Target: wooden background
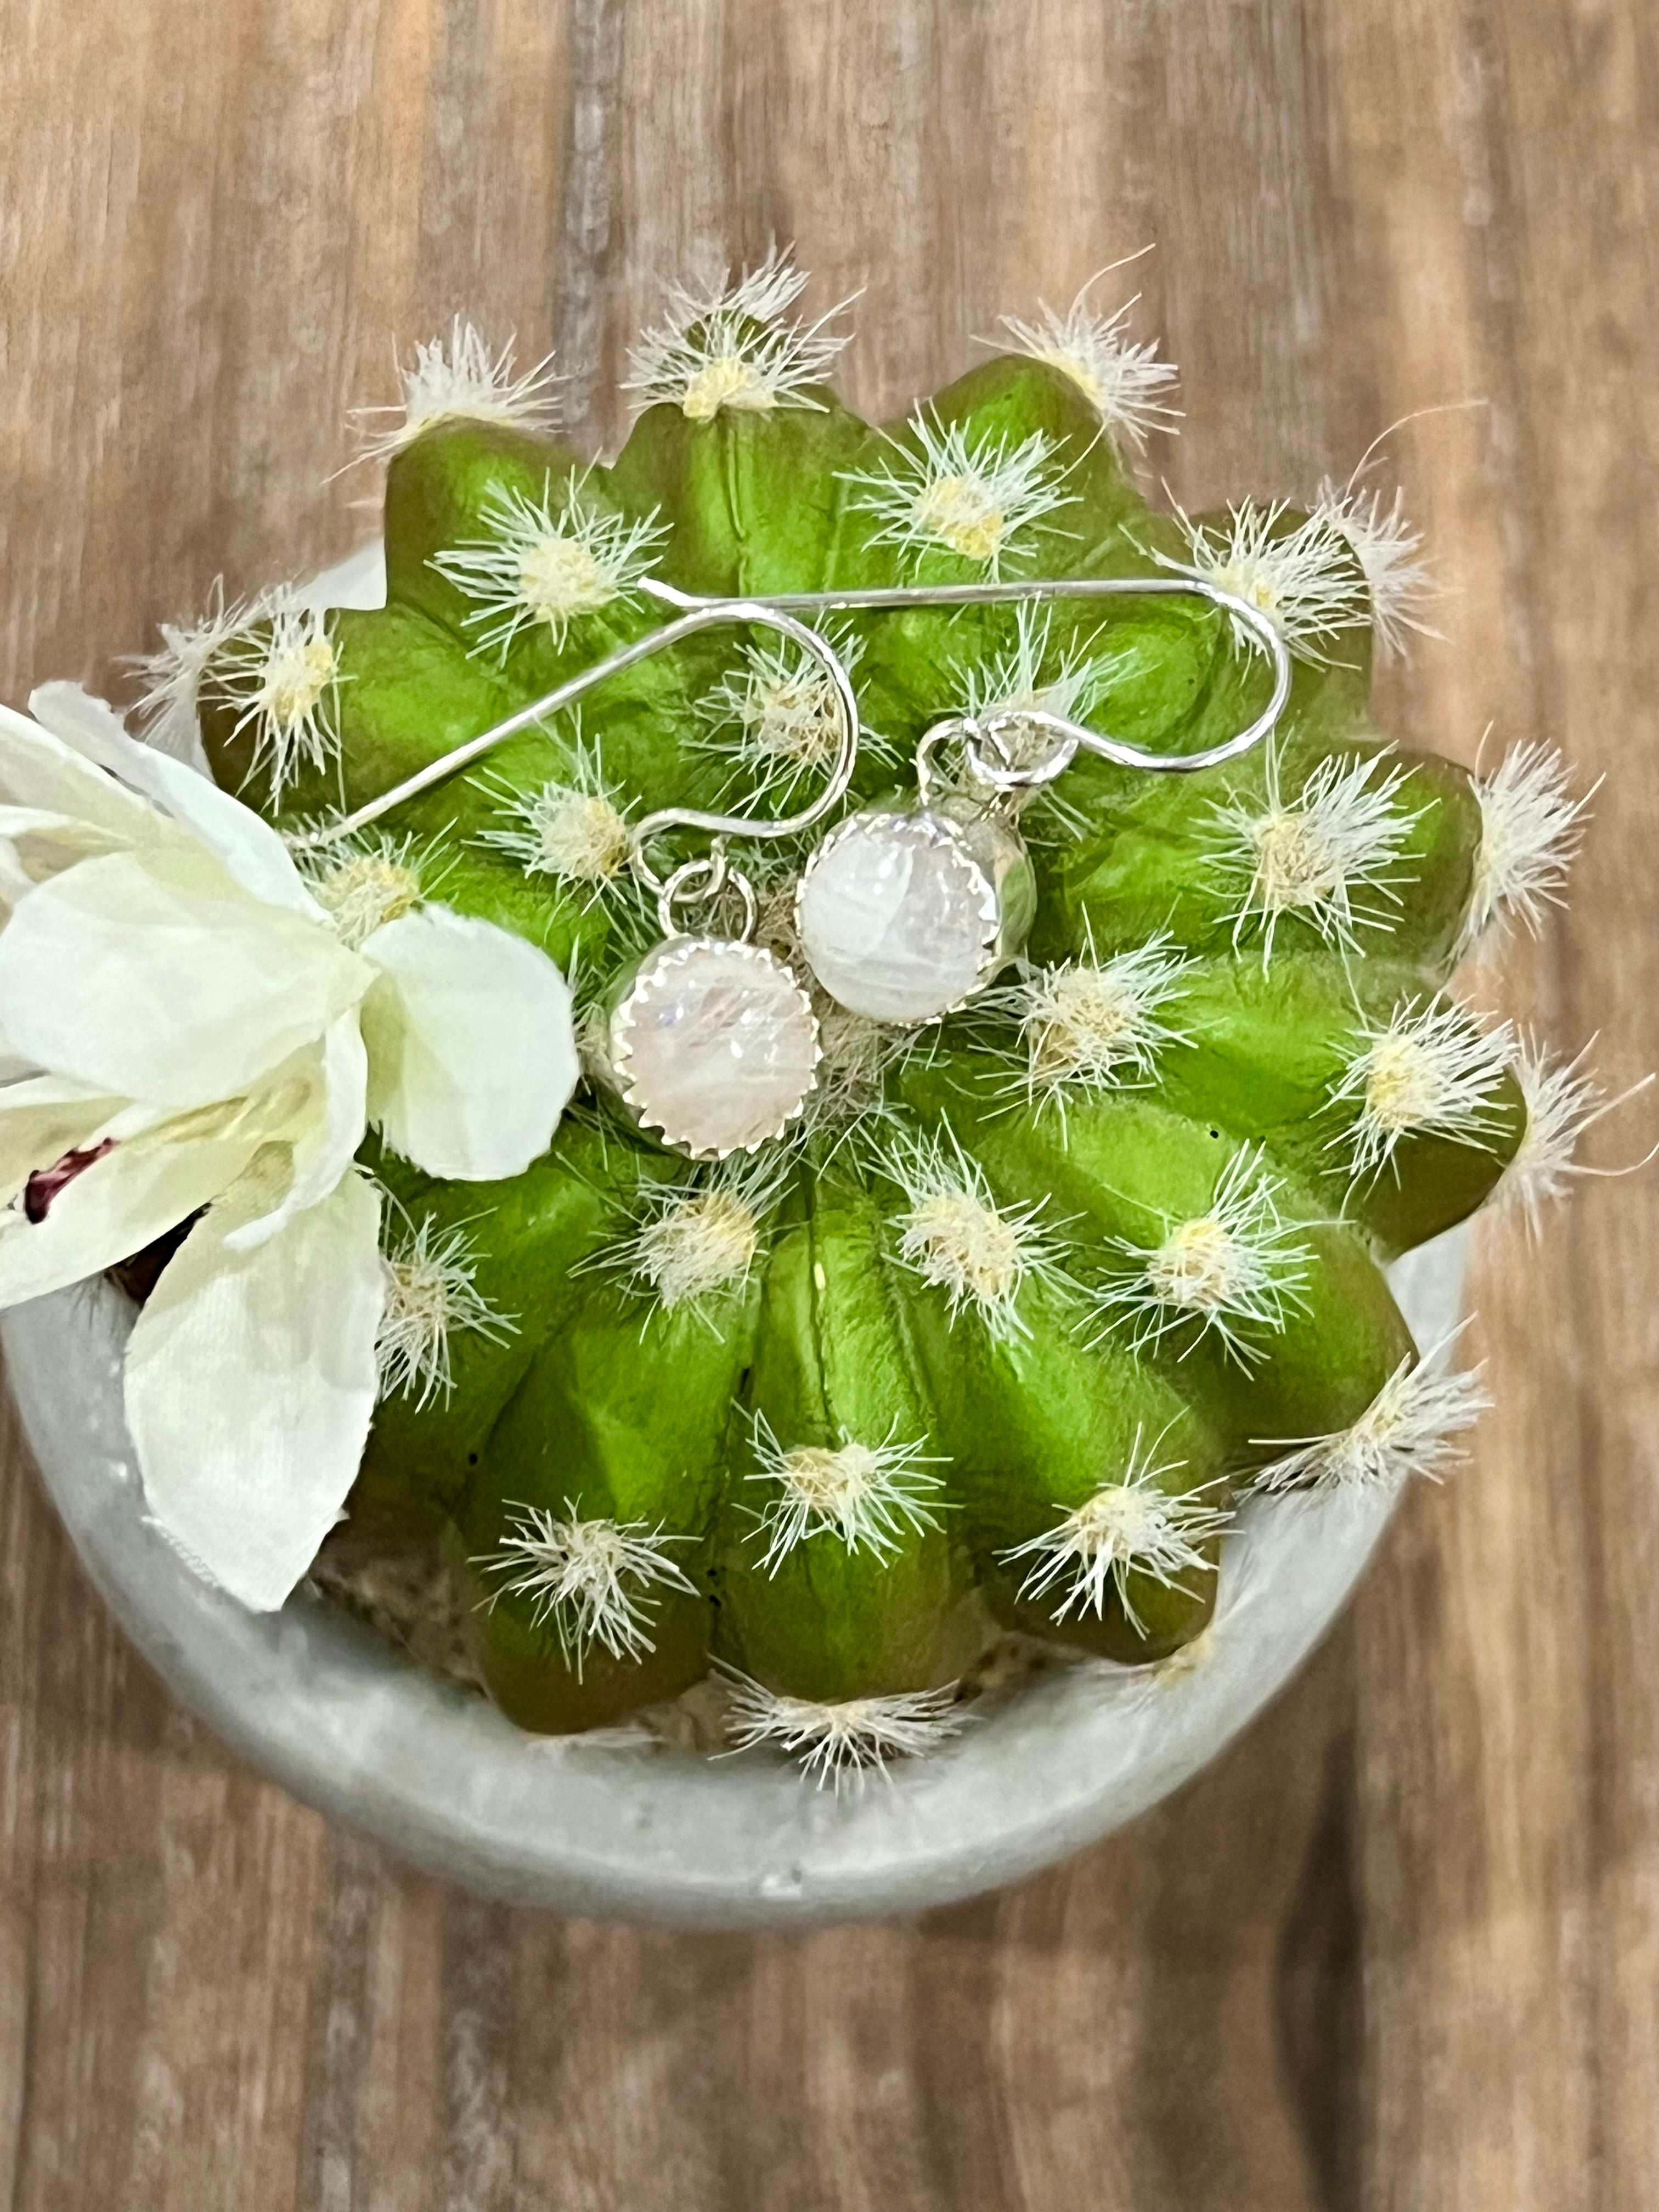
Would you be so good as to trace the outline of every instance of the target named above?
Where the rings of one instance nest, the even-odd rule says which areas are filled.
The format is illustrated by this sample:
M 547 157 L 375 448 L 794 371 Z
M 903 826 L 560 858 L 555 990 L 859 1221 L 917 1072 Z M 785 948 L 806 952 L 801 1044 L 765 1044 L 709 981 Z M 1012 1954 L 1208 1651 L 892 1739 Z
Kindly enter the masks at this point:
M 1187 429 L 1155 459 L 1182 500 L 1310 488 L 1414 407 L 1480 399 L 1404 431 L 1390 450 L 1455 592 L 1443 629 L 1382 699 L 1395 731 L 1468 755 L 1489 719 L 1504 741 L 1550 737 L 1606 786 L 1570 913 L 1510 967 L 1506 1000 L 1625 1081 L 1657 1060 L 1659 250 L 1659 18 L 1644 0 L 0 0 L 0 691 L 109 668 L 225 574 L 245 588 L 343 553 L 368 525 L 366 472 L 336 479 L 347 405 L 391 397 L 390 354 L 463 310 L 580 368 L 574 403 L 595 443 L 615 436 L 625 341 L 687 260 L 795 239 L 825 301 L 866 283 L 843 384 L 857 403 L 890 410 L 971 361 L 970 337 L 1147 242 L 1142 321 L 1183 366 Z M 1500 1403 L 1463 1474 L 1412 1497 L 1350 1617 L 1298 1684 L 1218 1768 L 1135 1830 L 1014 1891 L 909 1923 L 799 1936 L 690 1937 L 481 1906 L 335 1832 L 226 1757 L 125 1650 L 81 1577 L 14 1433 L 0 1473 L 0 2208 L 14 2212 L 1650 2212 L 1659 2202 L 1659 1328 L 1654 1175 L 1584 1186 L 1536 1255 L 1505 1224 L 1480 1245 L 1478 1340 Z M 1596 1133 L 1601 1158 L 1644 1150 L 1655 1116 L 1639 1109 Z

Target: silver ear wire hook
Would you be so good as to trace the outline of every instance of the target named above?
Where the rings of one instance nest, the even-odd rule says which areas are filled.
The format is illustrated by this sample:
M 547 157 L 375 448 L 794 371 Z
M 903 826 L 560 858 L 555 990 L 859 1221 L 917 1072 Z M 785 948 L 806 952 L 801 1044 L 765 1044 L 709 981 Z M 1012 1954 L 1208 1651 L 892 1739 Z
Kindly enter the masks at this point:
M 793 640 L 817 661 L 832 685 L 837 707 L 837 754 L 831 775 L 813 802 L 793 814 L 773 817 L 751 817 L 687 808 L 662 808 L 643 817 L 631 833 L 635 870 L 649 888 L 661 895 L 665 887 L 652 869 L 645 850 L 651 841 L 675 828 L 706 830 L 717 837 L 740 836 L 775 841 L 799 834 L 819 822 L 847 793 L 856 763 L 859 726 L 857 703 L 840 656 L 818 632 L 768 602 L 748 599 L 699 601 L 678 594 L 673 604 L 687 601 L 690 611 L 702 611 L 706 628 L 714 620 L 770 629 Z
M 689 808 L 663 808 L 647 816 L 633 828 L 630 839 L 635 871 L 649 889 L 660 895 L 665 888 L 644 854 L 647 843 L 676 827 L 705 830 L 714 835 L 777 839 L 794 836 L 813 826 L 846 795 L 856 763 L 859 725 L 856 702 L 845 668 L 828 641 L 793 615 L 761 600 L 695 598 L 677 592 L 666 602 L 686 609 L 677 618 L 586 669 L 518 712 L 423 767 L 398 785 L 339 819 L 289 841 L 294 851 L 313 850 L 349 836 L 465 768 L 511 737 L 536 727 L 617 674 L 711 627 L 750 625 L 771 629 L 793 641 L 817 663 L 832 684 L 837 708 L 837 757 L 823 788 L 809 805 L 787 817 L 753 817 Z M 653 597 L 663 598 L 668 588 L 651 586 Z
M 643 855 L 646 843 L 675 827 L 770 839 L 795 836 L 821 820 L 847 792 L 856 763 L 858 708 L 845 668 L 828 641 L 797 617 L 811 612 L 886 611 L 1122 597 L 1197 597 L 1214 605 L 1247 632 L 1267 655 L 1274 675 L 1269 702 L 1244 729 L 1218 744 L 1187 756 L 1155 753 L 1042 708 L 1006 710 L 982 719 L 959 718 L 945 727 L 966 739 L 970 768 L 981 781 L 1002 789 L 1050 781 L 1083 749 L 1121 766 L 1157 774 L 1188 775 L 1222 764 L 1250 750 L 1274 729 L 1289 698 L 1292 672 L 1289 652 L 1269 617 L 1245 600 L 1200 578 L 1174 574 L 1155 577 L 1030 580 L 1018 582 L 883 587 L 736 599 L 710 599 L 687 593 L 658 578 L 641 578 L 638 588 L 662 605 L 681 610 L 675 619 L 591 666 L 337 821 L 289 840 L 294 850 L 314 850 L 355 832 L 466 767 L 500 744 L 575 702 L 614 675 L 706 629 L 726 624 L 750 624 L 775 630 L 797 642 L 830 677 L 839 709 L 838 757 L 825 787 L 808 807 L 782 818 L 753 818 L 692 809 L 665 808 L 646 817 L 633 830 L 635 866 L 649 888 L 660 894 L 664 885 Z M 1042 728 L 1058 739 L 1054 753 L 1032 770 L 987 757 L 978 742 L 1018 726 Z
M 1269 702 L 1246 728 L 1218 744 L 1185 757 L 1155 753 L 1048 711 L 1018 709 L 992 715 L 977 724 L 961 717 L 962 726 L 971 735 L 977 729 L 992 735 L 1005 726 L 1040 727 L 1072 744 L 1056 768 L 1042 763 L 1045 773 L 1033 776 L 1030 771 L 990 773 L 994 764 L 985 763 L 982 781 L 1008 786 L 1051 780 L 1083 749 L 1121 766 L 1157 774 L 1189 774 L 1220 765 L 1252 750 L 1274 729 L 1289 698 L 1292 678 L 1291 655 L 1278 629 L 1260 608 L 1203 578 L 1171 574 L 1155 577 L 1053 579 L 975 584 L 884 587 L 769 596 L 764 604 L 780 612 L 901 611 L 921 606 L 952 607 L 1118 597 L 1196 597 L 1215 605 L 1246 631 L 1267 656 L 1274 676 Z M 640 587 L 665 605 L 684 607 L 701 603 L 659 579 L 647 578 Z M 975 775 L 981 775 L 981 763 L 969 757 Z

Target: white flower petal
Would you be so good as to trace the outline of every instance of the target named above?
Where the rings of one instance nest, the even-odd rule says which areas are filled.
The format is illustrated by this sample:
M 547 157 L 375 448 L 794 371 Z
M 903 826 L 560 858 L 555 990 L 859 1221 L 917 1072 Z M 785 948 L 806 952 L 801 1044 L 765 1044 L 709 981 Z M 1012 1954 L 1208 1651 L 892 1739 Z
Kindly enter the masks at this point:
M 143 843 L 155 832 L 155 812 L 143 800 L 121 787 L 34 720 L 0 705 L 0 794 L 8 803 L 84 821 L 124 843 Z
M 0 839 L 0 927 L 20 902 L 33 890 L 35 878 L 22 867 L 16 849 Z
M 0 1204 L 10 1200 L 34 1170 L 52 1165 L 70 1152 L 96 1143 L 126 1102 L 84 1085 L 46 1074 L 32 1074 L 0 1088 Z
M 376 611 L 385 608 L 388 599 L 385 540 L 377 536 L 308 581 L 296 586 L 296 596 L 303 605 L 325 611 L 337 609 Z
M 4 858 L 0 877 L 6 908 L 14 909 L 38 884 L 85 860 L 131 848 L 132 841 L 85 821 L 36 809 L 0 805 L 0 853 Z
M 0 1033 L 0 1085 L 9 1085 L 38 1073 L 33 1062 L 14 1051 L 4 1035 Z
M 198 1224 L 166 1270 L 136 1325 L 127 1352 L 125 1399 L 149 1507 L 155 1522 L 228 1592 L 254 1610 L 275 1610 L 302 1577 L 341 1510 L 356 1474 L 377 1395 L 375 1338 L 386 1292 L 379 1243 L 380 1194 L 364 1176 L 350 1174 L 327 1199 L 295 1217 L 280 1234 L 247 1252 L 230 1249 L 230 1236 L 269 1208 L 269 1182 L 256 1173 Z
M 204 894 L 197 866 L 119 854 L 84 863 L 32 892 L 0 935 L 0 1024 L 15 1050 L 52 1071 L 110 1091 L 176 1107 L 207 1103 L 243 1091 L 302 1045 L 319 1040 L 331 1022 L 359 1000 L 374 972 L 319 925 L 246 898 L 227 883 L 222 898 Z
M 110 830 L 86 822 L 83 818 L 42 808 L 11 804 L 0 805 L 0 836 L 10 841 L 30 836 L 42 836 L 80 842 L 89 853 L 126 849 L 131 842 Z
M 52 1200 L 44 1221 L 31 1224 L 19 1208 L 0 1213 L 0 1309 L 8 1307 L 88 1278 L 134 1255 L 182 1223 L 231 1184 L 247 1165 L 258 1146 L 251 1138 L 121 1143 L 64 1185 Z
M 356 1009 L 334 1022 L 323 1041 L 317 1078 L 321 1109 L 307 1113 L 293 1143 L 291 1180 L 285 1194 L 271 1212 L 226 1235 L 228 1249 L 249 1250 L 279 1232 L 293 1217 L 330 1194 L 347 1172 L 367 1131 L 368 1058 Z
M 37 687 L 29 698 L 31 709 L 40 723 L 161 806 L 177 822 L 187 827 L 253 897 L 321 920 L 323 912 L 307 889 L 281 836 L 258 815 L 190 764 L 131 738 L 113 708 L 74 684 L 54 682 Z
M 167 701 L 153 720 L 148 721 L 143 742 L 169 757 L 179 760 L 204 779 L 211 780 L 211 768 L 202 740 L 194 680 L 184 693 Z
M 33 831 L 71 829 L 87 835 L 87 827 L 74 817 L 48 810 L 11 804 L 0 804 L 0 836 L 9 840 Z M 106 836 L 100 849 L 113 849 L 113 842 Z
M 499 1180 L 518 1175 L 545 1152 L 580 1074 L 568 989 L 555 963 L 526 939 L 485 922 L 432 905 L 383 926 L 362 947 L 386 979 L 363 1004 L 363 1028 L 371 1060 L 370 1115 L 391 1147 L 432 1175 L 469 1180 Z

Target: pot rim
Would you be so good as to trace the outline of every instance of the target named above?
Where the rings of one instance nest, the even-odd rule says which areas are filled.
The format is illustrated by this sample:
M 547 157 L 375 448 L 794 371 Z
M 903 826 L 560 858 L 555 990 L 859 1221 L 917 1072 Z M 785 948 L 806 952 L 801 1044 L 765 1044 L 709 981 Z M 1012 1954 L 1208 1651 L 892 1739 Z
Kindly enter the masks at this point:
M 479 1894 L 575 1913 L 716 1928 L 796 1925 L 912 1911 L 973 1895 L 1038 1870 L 1127 1822 L 1176 1789 L 1220 1752 L 1299 1668 L 1347 1599 L 1397 1502 L 1399 1486 L 1248 1501 L 1225 1544 L 1217 1615 L 1198 1643 L 1156 1668 L 1130 1669 L 1091 1661 L 976 1702 L 960 1735 L 837 1797 L 765 1751 L 722 1756 L 526 1736 L 482 1698 L 422 1671 L 313 1593 L 300 1591 L 278 1614 L 255 1615 L 201 1582 L 147 1518 L 121 1408 L 118 1367 L 133 1309 L 114 1285 L 99 1282 L 30 1303 L 0 1319 L 13 1389 L 47 1488 L 91 1578 L 126 1632 L 181 1700 L 251 1763 L 317 1809 Z M 1389 1278 L 1417 1342 L 1446 1336 L 1458 1319 L 1469 1237 L 1465 1225 L 1396 1262 Z

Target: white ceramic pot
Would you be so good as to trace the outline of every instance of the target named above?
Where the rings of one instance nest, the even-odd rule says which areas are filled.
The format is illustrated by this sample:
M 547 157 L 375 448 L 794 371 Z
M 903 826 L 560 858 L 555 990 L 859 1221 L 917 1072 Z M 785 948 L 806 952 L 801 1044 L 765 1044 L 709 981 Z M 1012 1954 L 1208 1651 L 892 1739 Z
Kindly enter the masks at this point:
M 4 1317 L 3 1340 L 15 1396 L 47 1486 L 88 1572 L 120 1622 L 177 1694 L 238 1751 L 302 1799 L 435 1872 L 486 1895 L 580 1912 L 725 1928 L 860 1917 L 927 1907 L 997 1886 L 1054 1862 L 1136 1816 L 1206 1765 L 1285 1682 L 1328 1628 L 1359 1575 L 1396 1502 L 1389 1491 L 1251 1502 L 1226 1543 L 1218 1613 L 1205 1637 L 1164 1667 L 1136 1672 L 1092 1662 L 975 1704 L 961 1736 L 838 1799 L 765 1752 L 712 1760 L 663 1748 L 627 1749 L 525 1736 L 480 1698 L 417 1670 L 324 1601 L 301 1593 L 278 1615 L 256 1616 L 201 1583 L 147 1522 L 122 1413 L 118 1369 L 132 1309 L 112 1286 L 99 1283 L 47 1297 Z M 1437 1341 L 1457 1320 L 1468 1232 L 1455 1231 L 1398 1264 L 1390 1279 L 1419 1344 Z

